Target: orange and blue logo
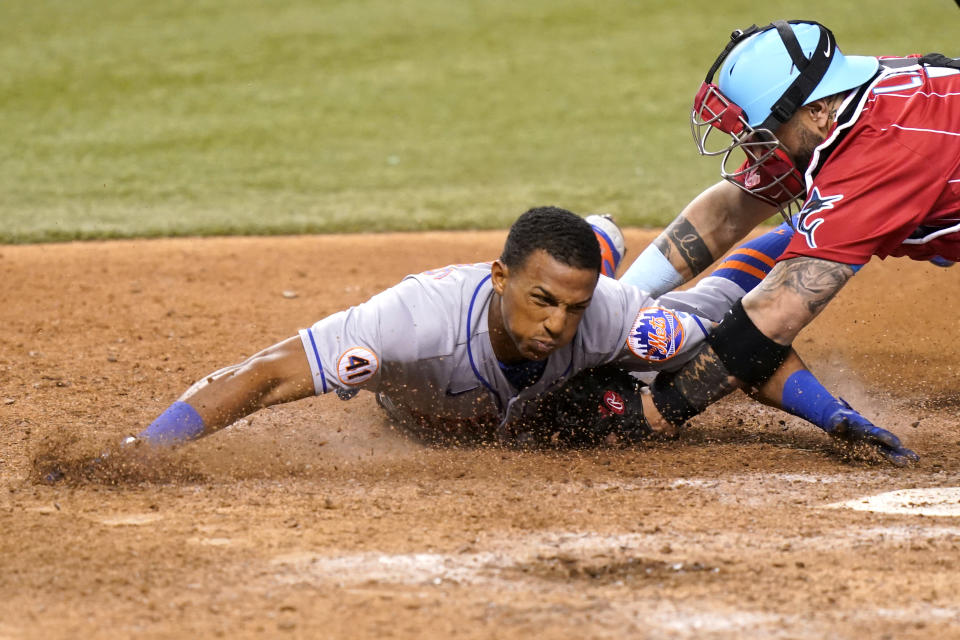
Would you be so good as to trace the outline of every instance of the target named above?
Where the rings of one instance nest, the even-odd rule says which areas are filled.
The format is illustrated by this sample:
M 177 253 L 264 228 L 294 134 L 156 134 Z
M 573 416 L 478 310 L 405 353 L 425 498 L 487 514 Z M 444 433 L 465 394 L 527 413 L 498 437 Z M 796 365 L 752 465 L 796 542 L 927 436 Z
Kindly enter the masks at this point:
M 370 379 L 377 371 L 379 367 L 379 360 L 375 353 L 365 347 L 357 346 L 344 351 L 338 359 L 338 377 L 343 384 L 351 386 L 359 385 Z
M 683 325 L 676 312 L 660 307 L 650 307 L 641 309 L 627 337 L 627 346 L 634 355 L 643 360 L 658 362 L 667 360 L 675 356 L 683 346 L 685 337 Z

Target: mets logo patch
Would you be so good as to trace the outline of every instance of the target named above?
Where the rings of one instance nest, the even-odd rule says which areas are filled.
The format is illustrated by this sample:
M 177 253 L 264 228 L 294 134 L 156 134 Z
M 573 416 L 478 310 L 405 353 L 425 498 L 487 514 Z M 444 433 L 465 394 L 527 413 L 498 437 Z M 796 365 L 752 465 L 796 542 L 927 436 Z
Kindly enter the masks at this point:
M 635 321 L 627 338 L 627 346 L 634 355 L 643 360 L 658 362 L 670 359 L 683 347 L 685 337 L 683 326 L 678 316 L 674 312 L 657 306 L 641 309 Z
M 361 384 L 373 376 L 378 369 L 379 363 L 377 356 L 370 350 L 364 347 L 354 347 L 344 352 L 340 357 L 337 364 L 338 376 L 342 383 L 348 385 L 357 385 Z

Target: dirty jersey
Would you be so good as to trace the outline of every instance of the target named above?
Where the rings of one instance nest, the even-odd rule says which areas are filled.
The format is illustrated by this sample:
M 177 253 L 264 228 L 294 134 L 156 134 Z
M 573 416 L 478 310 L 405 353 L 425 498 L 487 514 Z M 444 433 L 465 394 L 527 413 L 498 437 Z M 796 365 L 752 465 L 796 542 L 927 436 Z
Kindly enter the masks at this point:
M 862 266 L 873 256 L 908 256 L 918 260 L 937 256 L 960 261 L 960 74 L 954 69 L 915 64 L 882 71 L 874 80 L 847 97 L 838 112 L 838 125 L 814 153 L 806 176 L 807 196 L 797 224 L 797 232 L 781 259 L 806 256 Z
M 527 401 L 559 386 L 584 369 L 615 361 L 628 370 L 651 371 L 679 367 L 695 355 L 707 334 L 743 292 L 733 281 L 710 277 L 695 288 L 654 299 L 638 288 L 601 276 L 573 341 L 550 355 L 540 380 L 519 392 L 505 377 L 493 352 L 488 326 L 488 310 L 493 296 L 490 263 L 458 265 L 410 276 L 364 303 L 330 316 L 299 332 L 311 368 L 316 394 L 332 392 L 347 400 L 360 389 L 373 390 L 393 418 L 422 425 L 451 420 L 502 428 L 509 420 L 522 415 Z

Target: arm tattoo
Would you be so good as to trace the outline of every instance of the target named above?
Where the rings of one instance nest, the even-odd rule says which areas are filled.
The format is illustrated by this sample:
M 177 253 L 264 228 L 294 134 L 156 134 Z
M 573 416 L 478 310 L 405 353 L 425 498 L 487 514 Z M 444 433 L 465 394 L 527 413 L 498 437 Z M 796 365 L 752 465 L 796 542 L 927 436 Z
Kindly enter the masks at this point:
M 662 234 L 655 239 L 653 245 L 669 260 L 671 259 L 672 249 L 671 245 L 666 236 L 666 229 Z
M 691 270 L 694 277 L 706 269 L 714 262 L 714 258 L 703 239 L 691 223 L 681 216 L 670 224 L 661 236 L 655 241 L 655 245 L 669 260 L 672 249 L 671 243 L 680 253 L 684 260 Z
M 852 276 L 854 272 L 849 265 L 816 258 L 798 257 L 779 263 L 757 287 L 757 294 L 763 296 L 775 296 L 785 291 L 799 295 L 812 317 L 818 314 Z
M 670 416 L 670 397 L 673 392 L 682 396 L 677 413 L 682 420 L 701 412 L 709 405 L 740 386 L 740 382 L 732 376 L 711 347 L 706 345 L 700 353 L 676 372 L 659 374 L 654 385 L 654 402 L 667 420 L 677 424 Z M 785 292 L 800 296 L 811 317 L 821 310 L 853 274 L 852 268 L 844 264 L 813 258 L 794 258 L 778 264 L 752 293 L 773 296 Z M 667 389 L 663 394 L 658 394 L 658 387 Z

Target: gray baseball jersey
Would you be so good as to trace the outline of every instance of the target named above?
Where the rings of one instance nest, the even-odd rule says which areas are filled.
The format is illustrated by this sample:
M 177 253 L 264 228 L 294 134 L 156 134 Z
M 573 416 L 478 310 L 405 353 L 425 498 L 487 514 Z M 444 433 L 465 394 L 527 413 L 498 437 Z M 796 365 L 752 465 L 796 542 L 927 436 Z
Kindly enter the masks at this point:
M 537 383 L 518 392 L 505 377 L 494 354 L 488 331 L 488 307 L 493 296 L 490 263 L 446 267 L 410 276 L 366 302 L 330 316 L 299 333 L 312 370 L 316 394 L 334 391 L 347 400 L 360 389 L 373 390 L 394 419 L 423 426 L 451 421 L 487 428 L 501 428 L 522 413 L 527 401 L 557 387 L 582 370 L 610 362 L 638 372 L 678 368 L 695 355 L 708 332 L 744 291 L 723 278 L 655 300 L 638 288 L 601 276 L 573 341 L 549 355 L 545 370 Z

